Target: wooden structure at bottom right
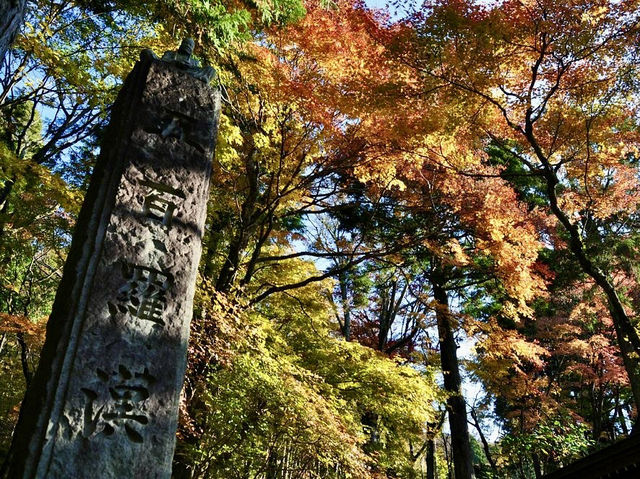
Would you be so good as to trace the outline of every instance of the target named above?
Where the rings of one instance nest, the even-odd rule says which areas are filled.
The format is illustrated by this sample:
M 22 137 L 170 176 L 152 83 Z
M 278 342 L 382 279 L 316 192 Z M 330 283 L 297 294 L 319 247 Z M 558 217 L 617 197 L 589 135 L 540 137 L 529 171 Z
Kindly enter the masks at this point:
M 544 476 L 543 479 L 640 479 L 640 434 L 636 434 L 600 450 L 569 465 Z

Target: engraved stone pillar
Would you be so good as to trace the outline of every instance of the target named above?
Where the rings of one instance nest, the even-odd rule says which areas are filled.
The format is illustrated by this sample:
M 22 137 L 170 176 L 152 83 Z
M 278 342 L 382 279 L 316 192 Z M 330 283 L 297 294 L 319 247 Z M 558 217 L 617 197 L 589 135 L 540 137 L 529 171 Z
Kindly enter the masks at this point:
M 194 44 L 186 40 L 177 52 L 169 52 L 160 61 L 149 51 L 144 52 L 120 92 L 79 220 L 47 329 L 47 336 L 37 373 L 23 405 L 13 445 L 8 477 L 30 479 L 169 478 L 175 442 L 179 397 L 185 371 L 187 343 L 206 207 L 220 103 L 220 93 L 207 84 L 214 71 L 200 68 L 190 56 Z

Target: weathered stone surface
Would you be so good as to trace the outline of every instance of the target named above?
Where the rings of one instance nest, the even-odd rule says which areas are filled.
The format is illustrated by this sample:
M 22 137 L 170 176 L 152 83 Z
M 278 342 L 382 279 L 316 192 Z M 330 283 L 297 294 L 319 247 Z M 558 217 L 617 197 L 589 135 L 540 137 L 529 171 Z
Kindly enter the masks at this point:
M 144 55 L 127 80 L 115 106 L 113 116 L 81 215 L 47 330 L 47 338 L 36 377 L 24 403 L 14 443 L 10 478 L 170 478 L 177 423 L 178 402 L 186 365 L 186 351 L 209 182 L 219 110 L 219 93 L 177 66 Z
M 6 51 L 15 37 L 22 23 L 26 2 L 26 0 L 0 0 L 0 62 L 4 57 Z

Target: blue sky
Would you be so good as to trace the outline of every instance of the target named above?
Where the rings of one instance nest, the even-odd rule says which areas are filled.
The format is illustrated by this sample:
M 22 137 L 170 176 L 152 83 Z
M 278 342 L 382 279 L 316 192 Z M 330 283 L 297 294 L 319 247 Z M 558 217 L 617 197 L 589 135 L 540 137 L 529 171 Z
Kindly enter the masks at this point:
M 365 2 L 369 7 L 376 8 L 382 8 L 387 4 L 386 0 L 365 0 Z

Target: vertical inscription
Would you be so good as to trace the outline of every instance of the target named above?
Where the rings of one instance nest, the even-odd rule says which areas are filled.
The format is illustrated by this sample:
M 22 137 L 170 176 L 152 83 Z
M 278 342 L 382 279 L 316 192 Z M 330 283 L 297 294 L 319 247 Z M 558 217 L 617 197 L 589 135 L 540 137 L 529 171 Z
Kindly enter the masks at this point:
M 84 422 L 82 432 L 83 438 L 90 439 L 100 434 L 110 436 L 119 431 L 123 432 L 130 441 L 137 443 L 144 443 L 144 432 L 142 427 L 149 423 L 149 417 L 140 409 L 151 395 L 150 388 L 157 380 L 149 373 L 148 364 L 143 364 L 144 371 L 132 373 L 127 366 L 120 364 L 116 372 L 108 373 L 98 367 L 96 375 L 108 390 L 107 401 L 99 405 L 99 392 L 89 386 L 81 388 L 86 400 L 84 410 Z M 119 313 L 144 321 L 148 321 L 161 328 L 165 325 L 164 313 L 167 306 L 168 294 L 175 282 L 173 274 L 166 270 L 120 260 L 122 265 L 122 276 L 124 281 L 118 290 L 115 301 L 107 301 L 107 308 L 111 316 L 115 316 Z M 176 200 L 186 200 L 186 195 L 180 190 L 164 183 L 155 182 L 145 178 L 137 183 L 145 190 L 143 202 L 138 207 L 144 217 L 159 223 L 166 228 L 170 228 L 179 205 Z M 166 232 L 151 228 L 152 240 L 155 250 L 168 255 L 165 245 L 166 238 L 158 238 L 159 235 L 166 237 Z M 144 258 L 148 263 L 152 258 Z

